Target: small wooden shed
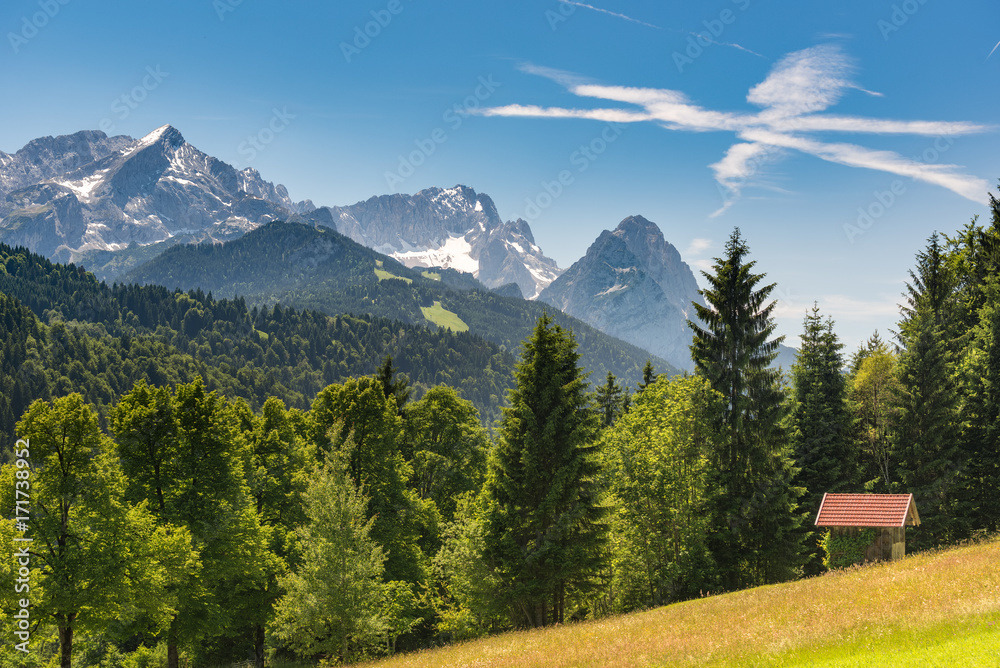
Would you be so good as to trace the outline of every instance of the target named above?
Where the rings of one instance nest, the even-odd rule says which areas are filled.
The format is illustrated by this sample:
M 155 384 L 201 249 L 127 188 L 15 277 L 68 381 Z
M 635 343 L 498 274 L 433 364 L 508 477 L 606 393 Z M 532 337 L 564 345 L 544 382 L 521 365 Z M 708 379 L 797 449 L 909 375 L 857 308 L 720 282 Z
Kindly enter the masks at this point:
M 856 535 L 861 529 L 876 528 L 875 541 L 866 548 L 862 562 L 902 559 L 905 555 L 905 532 L 907 526 L 920 526 L 920 521 L 915 502 L 912 494 L 841 494 L 825 493 L 815 521 L 816 526 L 830 527 L 834 535 Z

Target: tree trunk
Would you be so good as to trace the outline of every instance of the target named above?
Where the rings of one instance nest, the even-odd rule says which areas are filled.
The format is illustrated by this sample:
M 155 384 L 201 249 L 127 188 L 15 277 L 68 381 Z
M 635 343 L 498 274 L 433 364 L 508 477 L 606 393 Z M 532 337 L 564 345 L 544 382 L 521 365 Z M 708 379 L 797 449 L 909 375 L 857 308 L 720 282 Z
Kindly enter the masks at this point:
M 177 636 L 177 618 L 175 613 L 172 619 L 167 635 L 167 668 L 179 668 L 179 662 Z
M 176 642 L 171 641 L 168 645 L 167 652 L 167 664 L 168 668 L 179 668 L 178 646 L 177 646 Z
M 69 615 L 66 620 L 67 626 L 58 626 L 58 633 L 60 645 L 60 664 L 61 668 L 71 668 L 72 661 L 73 629 L 71 625 L 73 615 Z
M 265 629 L 263 625 L 256 625 L 254 632 L 255 662 L 255 668 L 264 668 L 265 663 L 264 659 L 265 647 Z

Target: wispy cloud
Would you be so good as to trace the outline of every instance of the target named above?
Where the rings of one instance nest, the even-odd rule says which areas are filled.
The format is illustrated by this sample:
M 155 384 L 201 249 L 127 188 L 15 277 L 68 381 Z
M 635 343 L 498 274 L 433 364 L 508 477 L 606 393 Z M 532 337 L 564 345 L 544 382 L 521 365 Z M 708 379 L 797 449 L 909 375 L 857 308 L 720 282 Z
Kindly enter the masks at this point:
M 823 313 L 831 316 L 836 321 L 853 321 L 866 322 L 875 318 L 893 319 L 899 315 L 898 297 L 890 295 L 879 295 L 877 299 L 863 300 L 840 294 L 822 295 L 816 302 Z M 782 318 L 796 318 L 801 319 L 812 306 L 812 302 L 807 304 L 790 301 L 779 300 L 774 312 L 775 317 Z
M 839 102 L 850 89 L 880 95 L 858 87 L 851 79 L 855 67 L 836 45 L 823 45 L 788 54 L 773 67 L 767 77 L 749 90 L 746 101 L 760 111 L 737 112 L 709 110 L 694 103 L 682 92 L 674 90 L 600 85 L 568 73 L 532 66 L 521 69 L 553 79 L 576 96 L 631 106 L 576 109 L 517 104 L 480 110 L 483 115 L 564 119 L 585 119 L 617 123 L 654 122 L 669 130 L 692 132 L 728 131 L 739 139 L 720 160 L 710 166 L 720 187 L 728 194 L 724 206 L 713 215 L 721 214 L 738 198 L 743 188 L 751 183 L 764 164 L 773 163 L 792 150 L 837 164 L 880 171 L 911 178 L 948 189 L 977 203 L 983 203 L 990 186 L 986 180 L 964 173 L 958 165 L 928 164 L 888 151 L 870 149 L 856 144 L 823 141 L 807 136 L 811 133 L 898 134 L 939 137 L 980 133 L 993 128 L 969 122 L 900 120 L 821 114 Z
M 991 51 L 986 60 L 988 60 L 999 47 L 1000 49 L 1000 42 L 998 42 Z
M 711 239 L 701 238 L 693 238 L 689 245 L 684 251 L 682 255 L 687 256 L 695 256 L 700 255 L 713 246 L 713 243 Z
M 624 20 L 655 29 L 661 29 L 660 27 L 631 17 L 626 15 L 597 7 L 584 3 L 571 0 L 558 0 L 564 4 L 565 4 L 587 9 L 616 17 Z

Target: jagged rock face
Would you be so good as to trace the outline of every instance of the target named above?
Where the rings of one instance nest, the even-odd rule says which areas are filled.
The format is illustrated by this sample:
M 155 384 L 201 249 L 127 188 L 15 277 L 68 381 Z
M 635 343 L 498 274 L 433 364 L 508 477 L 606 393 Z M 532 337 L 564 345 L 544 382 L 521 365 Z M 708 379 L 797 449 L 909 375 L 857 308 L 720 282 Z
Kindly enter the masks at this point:
M 430 188 L 411 195 L 391 195 L 376 197 L 347 207 L 323 207 L 294 219 L 313 224 L 328 225 L 357 242 L 393 257 L 408 266 L 452 268 L 472 274 L 487 287 L 496 287 L 515 282 L 525 296 L 533 298 L 561 272 L 553 260 L 546 257 L 535 243 L 529 226 L 524 220 L 503 223 L 493 201 L 486 195 L 464 186 L 457 186 L 449 189 Z
M 644 348 L 683 369 L 692 369 L 689 346 L 692 334 L 686 324 L 687 319 L 694 316 L 692 302 L 702 303 L 694 275 L 673 246 L 667 242 L 656 225 L 638 215 L 624 219 L 615 230 L 602 232 L 583 258 L 575 263 L 540 294 L 539 299 L 607 333 Z
M 74 134 L 56 137 L 45 137 L 33 140 L 13 155 L 0 152 L 0 200 L 11 192 L 74 170 L 123 149 L 134 141 L 131 137 L 125 136 L 108 137 L 101 131 L 82 131 Z
M 398 194 L 374 197 L 347 207 L 329 207 L 339 232 L 366 246 L 385 254 L 431 248 L 445 244 L 449 238 L 463 235 L 475 228 L 487 229 L 501 225 L 501 221 L 492 200 L 487 195 L 479 195 L 471 188 L 459 186 L 451 189 L 430 188 L 411 195 Z
M 185 141 L 181 133 L 168 124 L 137 141 L 127 137 L 108 138 L 101 132 L 84 132 L 53 139 L 35 140 L 0 167 L 0 182 L 16 185 L 0 205 L 0 241 L 22 244 L 53 259 L 70 260 L 89 249 L 115 250 L 134 242 L 147 245 L 176 235 L 205 232 L 216 240 L 232 238 L 269 221 L 288 218 L 291 213 L 311 210 L 311 202 L 292 203 L 285 188 L 264 181 L 254 169 L 240 170 L 203 153 Z M 70 152 L 63 157 L 56 155 L 62 148 Z

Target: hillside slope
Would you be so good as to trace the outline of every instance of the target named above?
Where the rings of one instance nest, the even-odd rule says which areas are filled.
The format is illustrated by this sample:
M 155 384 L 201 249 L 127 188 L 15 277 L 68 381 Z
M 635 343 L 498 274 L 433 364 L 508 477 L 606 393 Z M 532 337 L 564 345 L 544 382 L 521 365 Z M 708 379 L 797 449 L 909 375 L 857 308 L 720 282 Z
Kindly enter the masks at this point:
M 451 270 L 409 269 L 390 257 L 378 253 L 329 228 L 292 223 L 270 223 L 224 244 L 177 245 L 118 279 L 127 282 L 203 290 L 217 297 L 245 297 L 250 304 L 281 304 L 297 308 L 317 310 L 332 315 L 348 313 L 390 318 L 411 324 L 430 325 L 422 310 L 437 302 L 468 325 L 470 332 L 515 352 L 544 312 L 549 312 L 557 324 L 573 331 L 580 346 L 581 364 L 599 380 L 610 371 L 630 386 L 639 382 L 646 359 L 651 358 L 657 372 L 672 374 L 677 370 L 648 351 L 608 335 L 548 305 L 493 293 L 467 275 Z
M 836 572 L 815 578 L 690 601 L 631 615 L 535 631 L 507 634 L 465 644 L 401 656 L 374 664 L 383 668 L 427 668 L 474 665 L 531 667 L 588 666 L 865 666 L 882 665 L 905 666 L 995 666 L 1000 649 L 1000 537 L 985 543 L 909 557 L 902 561 Z

